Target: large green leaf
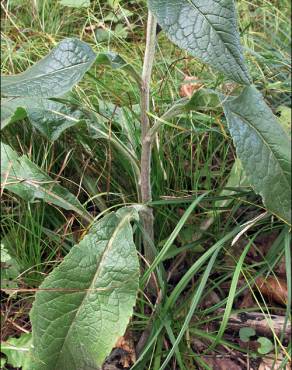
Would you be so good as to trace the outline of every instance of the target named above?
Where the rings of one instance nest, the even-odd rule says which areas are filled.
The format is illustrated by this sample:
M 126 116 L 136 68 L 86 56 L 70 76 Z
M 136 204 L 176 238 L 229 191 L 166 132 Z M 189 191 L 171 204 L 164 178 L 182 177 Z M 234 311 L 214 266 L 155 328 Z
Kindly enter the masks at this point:
M 80 40 L 72 38 L 73 39 L 65 39 L 58 44 L 45 58 L 36 63 L 24 72 L 17 75 L 5 76 L 1 76 L 1 94 L 8 96 L 19 96 L 26 97 L 30 96 L 37 97 L 55 97 L 60 96 L 71 90 L 73 86 L 81 80 L 84 74 L 91 66 L 95 59 L 95 55 L 90 46 Z
M 12 98 L 2 99 L 1 104 L 1 130 L 9 124 L 21 119 L 27 116 L 33 126 L 37 129 L 50 140 L 53 141 L 57 140 L 64 131 L 80 122 L 82 114 L 79 110 L 70 107 L 62 103 L 43 98 L 30 97 L 26 98 Z
M 31 318 L 33 329 L 34 356 L 38 360 L 32 369 L 36 370 L 94 370 L 99 369 L 105 358 L 114 346 L 118 338 L 123 335 L 131 317 L 136 298 L 139 282 L 139 263 L 133 237 L 133 233 L 130 221 L 139 217 L 135 208 L 124 208 L 116 213 L 111 213 L 93 225 L 90 231 L 78 245 L 74 246 L 59 266 L 45 279 L 37 293 L 31 314 Z
M 242 163 L 249 182 L 256 192 L 260 194 L 267 209 L 272 212 L 287 223 L 291 223 L 291 144 L 286 133 L 278 123 L 269 107 L 265 103 L 261 95 L 253 85 L 245 88 L 240 96 L 234 99 L 223 102 L 223 105 L 229 128 L 236 147 L 237 154 Z
M 233 0 L 159 0 L 148 0 L 149 6 L 157 18 L 159 24 L 166 32 L 168 36 L 175 44 L 191 53 L 194 56 L 209 64 L 233 80 L 243 84 L 250 84 L 249 75 L 244 60 L 241 49 L 239 35 L 237 29 L 236 14 Z
M 20 157 L 18 155 L 11 147 L 1 142 L 1 183 L 4 188 L 18 195 L 22 198 L 28 201 L 33 201 L 37 198 L 42 199 L 46 202 L 54 204 L 67 210 L 73 210 L 87 220 L 90 221 L 91 217 L 73 194 L 57 183 L 36 165 L 28 159 L 28 157 L 24 155 Z

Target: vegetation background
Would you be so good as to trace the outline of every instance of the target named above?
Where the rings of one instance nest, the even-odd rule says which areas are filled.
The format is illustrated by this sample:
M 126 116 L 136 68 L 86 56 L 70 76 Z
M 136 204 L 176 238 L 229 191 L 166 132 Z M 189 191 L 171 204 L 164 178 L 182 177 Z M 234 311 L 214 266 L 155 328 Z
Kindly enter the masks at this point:
M 200 256 L 204 256 L 215 243 L 223 242 L 228 235 L 232 235 L 212 264 L 203 264 L 197 268 L 187 289 L 178 289 L 179 302 L 169 313 L 169 332 L 155 327 L 155 319 L 160 303 L 152 298 L 143 278 L 134 316 L 129 326 L 127 343 L 136 348 L 152 322 L 151 338 L 153 344 L 148 352 L 143 352 L 140 368 L 158 370 L 165 359 L 187 316 L 194 291 L 207 268 L 211 270 L 206 289 L 198 294 L 199 304 L 168 368 L 179 369 L 184 366 L 188 369 L 248 369 L 289 368 L 289 353 L 291 346 L 283 332 L 263 335 L 273 345 L 267 353 L 259 353 L 258 337 L 244 342 L 237 329 L 231 328 L 217 337 L 218 347 L 212 348 L 218 327 L 222 320 L 226 303 L 234 300 L 234 313 L 258 312 L 269 317 L 273 315 L 289 318 L 291 303 L 291 275 L 288 229 L 284 224 L 271 216 L 266 217 L 245 233 L 234 248 L 231 243 L 238 225 L 253 219 L 264 212 L 261 199 L 246 186 L 224 191 L 235 160 L 235 151 L 228 133 L 222 109 L 208 102 L 197 111 L 181 115 L 163 126 L 154 146 L 152 179 L 155 219 L 155 240 L 158 251 L 171 233 L 181 222 L 186 208 L 195 197 L 206 192 L 211 192 L 179 231 L 165 261 L 167 290 L 171 293 L 181 278 Z M 14 74 L 23 71 L 47 54 L 64 37 L 76 37 L 89 43 L 96 52 L 115 51 L 140 71 L 142 67 L 147 9 L 145 1 L 117 0 L 93 1 L 90 7 L 77 9 L 61 5 L 59 1 L 45 0 L 1 0 L 1 69 L 3 74 Z M 3 293 L 1 308 L 1 341 L 30 332 L 29 313 L 35 291 L 44 278 L 63 258 L 84 233 L 85 227 L 75 215 L 39 201 L 31 204 L 4 190 L 1 203 L 2 256 L 8 254 L 9 269 L 1 256 L 1 264 L 8 275 L 10 292 Z M 64 132 L 58 141 L 51 142 L 33 128 L 27 120 L 7 126 L 2 132 L 2 140 L 20 153 L 26 154 L 46 172 L 77 196 L 94 216 L 112 209 L 137 202 L 137 190 L 130 165 L 121 157 L 110 141 L 97 138 L 80 124 Z M 253 80 L 284 127 L 289 130 L 291 109 L 290 92 L 290 25 L 291 5 L 289 0 L 238 0 L 239 27 L 245 55 Z M 141 92 L 133 81 L 124 71 L 93 67 L 71 94 L 69 99 L 78 107 L 96 111 L 112 133 L 126 139 L 139 157 L 140 133 L 138 107 Z M 208 88 L 221 88 L 228 91 L 234 88 L 204 65 L 177 48 L 161 33 L 158 38 L 156 59 L 152 81 L 153 116 L 160 116 L 185 93 L 186 87 L 192 91 L 202 85 Z M 186 75 L 196 81 L 196 85 L 187 85 Z M 232 281 L 236 275 L 239 279 L 238 285 L 232 288 Z M 249 249 L 243 262 L 241 256 L 248 244 Z M 137 245 L 141 245 L 138 234 Z

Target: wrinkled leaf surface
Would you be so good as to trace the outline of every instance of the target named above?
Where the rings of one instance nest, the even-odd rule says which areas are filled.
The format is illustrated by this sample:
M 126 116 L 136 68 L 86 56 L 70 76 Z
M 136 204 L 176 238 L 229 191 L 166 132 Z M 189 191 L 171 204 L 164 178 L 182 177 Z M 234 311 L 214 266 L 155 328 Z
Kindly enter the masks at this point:
M 189 53 L 207 63 L 219 71 L 223 72 L 226 76 L 235 81 L 242 84 L 249 84 L 250 80 L 241 49 L 239 35 L 237 28 L 236 15 L 234 0 L 148 0 L 149 6 L 157 18 L 159 24 L 173 42 L 181 48 L 187 50 Z
M 81 80 L 86 71 L 90 68 L 94 61 L 96 56 L 89 45 L 77 39 L 72 38 L 62 40 L 47 56 L 22 73 L 15 75 L 1 77 L 1 94 L 6 96 L 37 97 L 57 97 L 62 95 L 71 90 L 73 86 Z
M 240 96 L 234 99 L 223 102 L 223 105 L 228 124 L 236 149 L 238 157 L 241 161 L 249 182 L 256 192 L 260 194 L 267 209 L 276 215 L 287 223 L 291 224 L 291 143 L 286 133 L 278 122 L 270 109 L 266 104 L 261 95 L 254 86 L 245 88 Z
M 125 208 L 115 213 L 111 213 L 93 225 L 90 231 L 79 244 L 74 246 L 59 266 L 44 280 L 36 297 L 31 314 L 35 351 L 35 357 L 39 359 L 33 368 L 37 370 L 61 370 L 99 369 L 105 358 L 114 346 L 118 338 L 123 335 L 131 317 L 137 294 L 139 277 L 139 265 L 130 222 L 134 218 L 138 218 L 136 210 L 129 208 Z

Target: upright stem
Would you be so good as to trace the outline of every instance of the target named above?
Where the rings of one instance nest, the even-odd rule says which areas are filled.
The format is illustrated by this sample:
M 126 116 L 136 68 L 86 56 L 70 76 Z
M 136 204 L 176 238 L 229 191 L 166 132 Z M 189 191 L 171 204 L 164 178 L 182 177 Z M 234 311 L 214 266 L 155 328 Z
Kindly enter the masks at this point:
M 150 121 L 147 113 L 150 109 L 150 89 L 151 77 L 154 59 L 156 42 L 156 29 L 157 23 L 155 18 L 149 10 L 148 15 L 146 45 L 142 75 L 141 90 L 141 132 L 142 130 L 141 139 L 142 146 L 141 159 L 141 198 L 143 203 L 146 203 L 152 200 L 151 181 L 151 157 L 152 145 L 148 133 L 150 129 Z M 149 242 L 154 240 L 154 222 L 152 209 L 149 206 L 141 216 L 144 229 L 148 237 L 144 237 L 144 250 L 147 261 L 151 263 L 155 257 Z

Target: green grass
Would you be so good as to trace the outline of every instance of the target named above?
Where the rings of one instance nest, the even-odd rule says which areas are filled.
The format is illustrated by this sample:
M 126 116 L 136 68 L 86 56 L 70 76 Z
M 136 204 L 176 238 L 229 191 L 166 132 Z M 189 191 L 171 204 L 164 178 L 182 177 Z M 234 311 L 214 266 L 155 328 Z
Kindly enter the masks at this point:
M 236 154 L 220 108 L 182 115 L 160 129 L 153 151 L 153 204 L 155 215 L 155 247 L 158 253 L 154 264 L 141 276 L 141 289 L 130 328 L 137 341 L 151 320 L 151 333 L 134 369 L 181 369 L 210 368 L 192 343 L 194 337 L 199 339 L 204 345 L 206 355 L 216 352 L 221 353 L 224 348 L 258 357 L 254 349 L 242 350 L 237 338 L 225 332 L 229 312 L 236 307 L 243 292 L 250 290 L 256 299 L 252 310 L 270 314 L 273 310 L 268 301 L 253 288 L 254 278 L 273 274 L 282 256 L 286 258 L 288 282 L 291 289 L 289 234 L 282 224 L 269 215 L 243 234 L 240 252 L 230 245 L 243 224 L 262 213 L 262 201 L 248 189 L 227 196 L 228 205 L 219 211 L 215 206 L 227 181 Z M 54 178 L 58 173 L 62 185 L 75 194 L 94 216 L 121 205 L 137 202 L 138 186 L 133 168 L 116 145 L 115 139 L 129 148 L 137 160 L 140 156 L 139 89 L 135 82 L 123 72 L 94 67 L 68 98 L 93 112 L 97 125 L 102 125 L 115 135 L 111 141 L 94 137 L 93 133 L 77 127 L 63 134 L 58 142 L 51 143 L 39 134 L 25 121 L 11 125 L 4 130 L 2 139 L 21 153 L 29 153 L 29 157 Z M 106 20 L 111 10 L 106 1 L 96 1 L 90 9 L 76 10 L 59 6 L 56 1 L 26 1 L 2 2 L 2 21 L 1 66 L 3 74 L 21 72 L 45 55 L 59 41 L 65 37 L 78 37 L 91 44 L 96 52 L 113 50 L 119 53 L 141 73 L 144 47 L 145 2 L 120 1 L 121 5 L 133 13 L 128 17 Z M 3 243 L 21 267 L 20 285 L 28 289 L 38 286 L 42 279 L 67 253 L 84 231 L 82 223 L 71 214 L 41 203 L 29 204 L 5 192 L 2 202 L 2 223 Z M 252 2 L 241 0 L 238 4 L 239 22 L 244 50 L 254 82 L 264 94 L 274 111 L 281 105 L 290 105 L 290 28 L 289 23 L 290 1 L 259 0 Z M 185 74 L 198 76 L 206 87 L 221 89 L 222 78 L 168 42 L 165 36 L 160 34 L 152 83 L 154 116 L 160 116 L 179 99 L 179 89 Z M 256 249 L 263 235 L 274 235 L 278 235 L 265 255 L 261 250 L 257 253 L 261 258 L 254 260 L 247 254 L 250 248 Z M 158 289 L 164 292 L 164 299 L 156 304 L 146 287 L 149 273 L 156 270 Z M 110 39 L 100 44 L 91 28 L 103 22 L 110 31 Z M 209 307 L 204 307 L 204 302 L 211 293 L 219 296 L 219 302 Z M 127 29 L 128 37 L 123 39 L 115 30 L 118 24 Z M 202 224 L 213 215 L 217 215 L 207 230 L 202 230 Z M 286 308 L 279 308 L 290 320 L 291 294 Z M 226 307 L 226 314 L 219 317 L 215 310 Z M 167 273 L 178 263 L 170 279 L 166 281 Z M 198 204 L 192 203 L 201 194 L 205 195 Z M 221 325 L 214 326 L 216 316 Z M 20 293 L 11 299 L 22 299 Z M 140 246 L 139 232 L 136 245 Z M 212 330 L 206 331 L 206 322 Z M 191 195 L 191 201 L 184 198 Z

